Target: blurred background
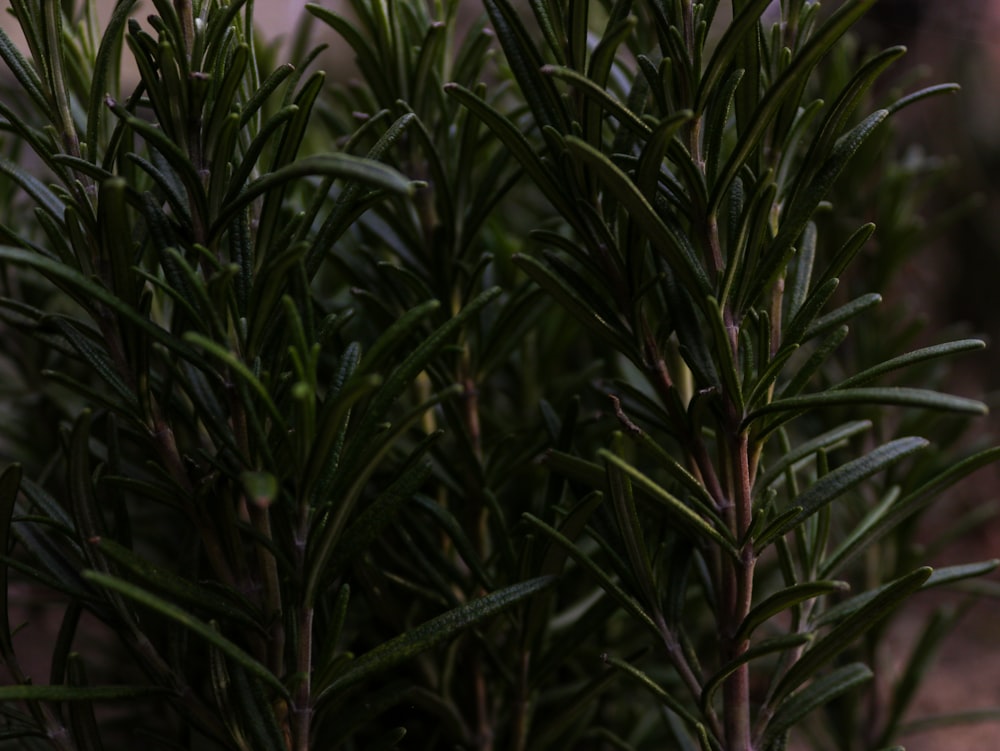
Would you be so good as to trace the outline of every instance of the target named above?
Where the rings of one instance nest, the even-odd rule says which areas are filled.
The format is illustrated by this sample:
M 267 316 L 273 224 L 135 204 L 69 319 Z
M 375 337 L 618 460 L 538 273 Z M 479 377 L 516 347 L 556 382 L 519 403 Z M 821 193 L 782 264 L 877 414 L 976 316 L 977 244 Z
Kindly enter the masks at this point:
M 880 48 L 903 43 L 910 51 L 899 64 L 895 84 L 906 90 L 943 82 L 957 82 L 962 88 L 956 95 L 934 98 L 903 111 L 897 125 L 904 148 L 940 157 L 943 175 L 922 210 L 927 231 L 918 250 L 902 269 L 895 292 L 913 312 L 926 320 L 929 337 L 958 323 L 964 332 L 985 338 L 990 346 L 983 354 L 957 361 L 953 389 L 989 401 L 993 414 L 976 428 L 981 440 L 997 443 L 1000 431 L 1000 293 L 1000 69 L 1000 3 L 995 0 L 879 0 L 861 28 L 863 44 Z M 977 722 L 918 733 L 901 739 L 909 751 L 988 751 L 997 747 L 1000 722 L 981 713 L 1000 706 L 1000 579 L 994 574 L 984 588 L 986 595 L 965 616 L 959 629 L 948 637 L 909 717 L 916 722 L 960 712 Z M 936 561 L 937 565 L 1000 557 L 1000 526 L 995 518 L 970 535 L 951 560 Z M 970 508 L 997 501 L 1000 473 L 995 467 L 980 472 L 956 490 L 952 513 L 956 507 Z M 896 624 L 899 653 L 888 658 L 902 660 L 903 646 L 917 637 L 922 618 L 915 617 Z M 958 600 L 952 595 L 923 596 L 917 610 L 954 605 Z M 924 533 L 929 542 L 934 537 L 934 515 Z
M 294 25 L 300 16 L 307 0 L 257 0 L 254 11 L 260 31 L 269 36 L 277 36 L 287 33 Z M 4 13 L 0 17 L 0 26 L 20 47 L 23 39 L 16 21 L 7 11 L 9 3 L 3 2 Z M 96 6 L 99 18 L 103 21 L 107 19 L 118 0 L 86 0 Z M 135 15 L 140 18 L 152 12 L 152 3 L 147 0 L 137 3 Z M 331 3 L 321 1 L 317 4 L 326 5 Z M 338 0 L 337 5 L 344 4 Z

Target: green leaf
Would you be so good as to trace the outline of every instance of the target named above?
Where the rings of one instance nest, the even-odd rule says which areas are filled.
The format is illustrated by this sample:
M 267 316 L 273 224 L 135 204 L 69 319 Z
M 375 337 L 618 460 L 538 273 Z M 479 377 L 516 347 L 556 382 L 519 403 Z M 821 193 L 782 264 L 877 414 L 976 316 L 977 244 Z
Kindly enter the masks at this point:
M 336 550 L 347 521 L 371 476 L 380 466 L 388 453 L 397 443 L 429 409 L 461 393 L 463 386 L 455 384 L 436 393 L 404 414 L 392 424 L 374 425 L 370 435 L 363 438 L 353 435 L 340 467 L 327 491 L 331 498 L 323 502 L 330 507 L 330 513 L 310 532 L 308 573 L 305 591 L 307 602 L 314 603 L 328 578 L 329 560 Z M 370 418 L 370 407 L 363 420 Z
M 856 230 L 840 249 L 836 252 L 825 270 L 817 279 L 820 281 L 831 278 L 839 278 L 867 241 L 874 233 L 876 228 L 873 223 L 868 223 Z
M 73 425 L 67 446 L 68 458 L 67 480 L 70 509 L 77 539 L 87 541 L 97 538 L 103 533 L 105 521 L 96 496 L 92 471 L 90 444 L 91 411 L 87 409 L 82 411 Z M 92 546 L 83 544 L 82 551 L 85 559 L 90 566 L 104 573 L 111 572 L 108 563 L 101 553 Z M 116 592 L 105 598 L 125 623 L 134 623 L 134 617 Z
M 566 132 L 566 118 L 560 95 L 550 80 L 540 72 L 543 61 L 538 49 L 514 8 L 507 0 L 483 0 L 508 63 L 520 87 L 525 100 L 532 111 L 539 127 L 554 127 L 559 133 Z
M 118 0 L 101 36 L 101 42 L 95 57 L 87 108 L 87 122 L 86 142 L 88 149 L 87 157 L 96 165 L 100 156 L 98 147 L 101 119 L 106 109 L 104 101 L 110 90 L 110 83 L 113 77 L 117 77 L 117 72 L 114 68 L 119 63 L 115 58 L 121 54 L 122 34 L 137 0 Z
M 505 366 L 511 361 L 513 353 L 521 350 L 529 333 L 536 328 L 543 308 L 549 310 L 548 301 L 542 290 L 532 284 L 525 283 L 505 300 L 502 308 L 483 338 L 478 356 L 480 373 L 486 376 L 493 374 L 497 369 Z
M 232 127 L 234 131 L 238 128 L 239 116 L 233 110 L 234 103 L 239 101 L 239 87 L 244 81 L 250 57 L 249 44 L 241 43 L 232 48 L 228 59 L 216 83 L 217 88 L 213 93 L 215 101 L 206 120 L 202 125 L 205 147 L 212 162 L 216 164 L 231 160 L 233 152 L 229 149 L 220 150 L 219 146 L 226 142 L 219 137 L 225 128 Z M 225 124 L 230 120 L 234 123 L 231 127 Z
M 41 571 L 32 568 L 15 559 L 5 558 L 5 565 L 20 571 L 52 588 L 65 593 L 75 600 L 96 602 L 95 593 L 81 577 L 79 572 L 85 566 L 79 549 L 71 538 L 69 530 L 58 528 L 60 535 L 47 534 L 44 526 L 49 520 L 40 521 L 36 519 L 16 520 L 15 533 L 27 551 L 36 558 L 42 567 Z M 26 480 L 22 490 L 27 494 L 29 485 Z
M 251 679 L 241 665 L 233 663 L 229 670 L 233 695 L 238 707 L 238 715 L 254 744 L 251 748 L 262 749 L 281 749 L 287 747 L 287 741 L 282 732 L 275 715 L 277 708 L 271 702 L 258 681 Z
M 291 698 L 282 682 L 266 667 L 221 634 L 218 630 L 171 603 L 141 588 L 119 578 L 94 571 L 83 571 L 83 577 L 101 586 L 115 591 L 153 610 L 183 626 L 234 661 L 238 663 L 251 674 L 259 678 L 283 697 Z
M 667 691 L 647 674 L 629 663 L 616 657 L 605 654 L 602 658 L 606 664 L 623 673 L 651 694 L 659 701 L 680 717 L 693 728 L 700 725 L 698 719 L 671 693 Z
M 753 150 L 764 136 L 770 124 L 787 102 L 787 97 L 808 77 L 818 61 L 823 57 L 843 34 L 874 4 L 875 0 L 849 0 L 839 6 L 828 18 L 824 24 L 807 42 L 766 92 L 750 119 L 748 128 L 741 135 L 739 142 L 727 161 L 714 187 L 709 204 L 709 212 L 713 215 L 721 204 L 731 182 L 748 161 Z
M 575 294 L 579 305 L 590 310 L 596 319 L 606 322 L 616 322 L 626 342 L 630 342 L 631 338 L 616 305 L 609 301 L 613 294 L 607 282 L 608 273 L 588 267 L 591 259 L 580 259 L 586 264 L 582 268 L 574 265 L 558 253 L 548 250 L 544 254 L 546 265 L 561 282 Z M 607 248 L 614 248 L 613 240 L 608 239 Z M 600 225 L 596 223 L 595 231 L 600 232 Z M 536 235 L 534 239 L 541 239 Z M 577 251 L 580 256 L 585 255 Z
M 865 95 L 880 75 L 894 62 L 906 53 L 906 47 L 896 46 L 881 52 L 863 64 L 840 93 L 823 122 L 803 161 L 804 165 L 818 165 L 833 151 L 836 141 L 843 132 L 848 120 L 855 111 Z M 793 193 L 803 185 L 800 179 L 791 189 Z M 803 170 L 799 177 L 808 176 L 808 170 Z
M 635 348 L 618 321 L 608 320 L 580 299 L 580 293 L 563 278 L 555 273 L 544 264 L 531 256 L 517 253 L 513 258 L 518 267 L 570 314 L 590 331 L 616 350 L 625 353 L 630 353 L 633 358 L 637 355 Z
M 358 402 L 370 394 L 383 383 L 381 376 L 373 375 L 349 379 L 354 365 L 342 362 L 342 369 L 338 375 L 342 375 L 327 397 L 318 418 L 316 436 L 303 474 L 304 478 L 303 487 L 305 495 L 315 504 L 319 501 L 318 495 L 328 484 L 339 463 L 340 454 L 352 408 Z
M 755 659 L 779 652 L 786 652 L 809 643 L 812 639 L 812 635 L 805 633 L 791 633 L 765 640 L 749 648 L 737 657 L 724 665 L 705 681 L 699 702 L 703 712 L 707 712 L 711 707 L 715 694 L 725 680 L 729 676 L 741 666 Z
M 1000 559 L 992 559 L 986 561 L 952 566 L 935 569 L 925 583 L 923 588 L 928 588 L 936 586 L 942 586 L 966 579 L 984 576 L 996 570 L 1000 563 Z
M 761 291 L 769 288 L 785 266 L 794 250 L 794 245 L 834 183 L 863 144 L 888 115 L 887 110 L 878 110 L 840 139 L 829 158 L 823 164 L 809 184 L 790 198 L 790 203 L 782 213 L 779 232 L 762 255 L 763 261 L 754 274 L 754 280 L 747 298 L 739 302 L 747 305 L 757 298 Z
M 714 500 L 704 484 L 670 453 L 668 449 L 647 432 L 643 431 L 639 438 L 640 444 L 650 450 L 654 457 L 658 468 L 667 473 L 689 493 L 688 500 L 699 509 L 703 517 L 721 521 L 716 509 Z M 629 435 L 635 435 L 630 431 Z
M 224 203 L 239 195 L 245 188 L 247 182 L 258 166 L 258 162 L 273 136 L 290 120 L 295 116 L 298 108 L 294 105 L 289 105 L 272 114 L 263 124 L 248 146 L 244 149 L 239 163 L 234 165 L 232 172 L 227 181 L 228 191 L 222 201 Z M 217 212 L 218 206 L 219 197 L 213 196 Z
M 771 704 L 779 706 L 790 693 L 814 676 L 821 667 L 841 654 L 857 638 L 886 617 L 907 598 L 922 587 L 933 571 L 930 567 L 926 567 L 915 570 L 886 586 L 860 608 L 842 620 L 825 636 L 814 644 L 788 671 L 779 682 L 772 695 Z
M 410 337 L 424 319 L 428 317 L 442 306 L 438 300 L 428 300 L 406 311 L 380 335 L 373 345 L 366 353 L 359 366 L 358 374 L 371 373 L 382 368 L 385 360 L 398 352 L 408 337 Z
M 559 181 L 558 174 L 537 155 L 528 141 L 519 128 L 506 117 L 470 91 L 457 84 L 452 83 L 444 85 L 445 91 L 456 99 L 487 126 L 522 166 L 532 181 L 536 185 L 563 217 L 574 216 L 575 210 L 574 205 L 563 184 Z
M 0 173 L 7 175 L 38 203 L 39 207 L 45 211 L 58 222 L 63 222 L 65 207 L 62 201 L 54 192 L 35 176 L 8 159 L 0 157 Z
M 117 371 L 108 354 L 97 340 L 96 332 L 81 333 L 74 322 L 60 317 L 51 320 L 79 354 L 83 362 L 89 366 L 92 372 L 102 380 L 118 398 L 117 404 L 122 412 L 136 418 L 141 415 L 138 399 L 134 391 Z
M 310 3 L 305 6 L 308 11 L 328 25 L 354 50 L 359 68 L 364 72 L 366 82 L 381 101 L 390 101 L 397 96 L 395 85 L 391 80 L 391 69 L 385 65 L 379 52 L 351 22 L 342 16 L 319 5 Z
M 820 478 L 789 504 L 800 509 L 798 514 L 779 527 L 771 529 L 765 539 L 764 535 L 756 542 L 760 549 L 769 544 L 776 538 L 785 534 L 840 496 L 866 479 L 929 445 L 928 440 L 918 437 L 907 437 L 894 440 L 877 448 L 864 456 L 843 464 Z
M 893 529 L 925 507 L 942 491 L 973 472 L 1000 459 L 1000 446 L 983 450 L 950 465 L 919 487 L 909 492 L 872 525 L 865 533 L 838 551 L 837 566 L 843 565 L 873 542 L 887 534 Z M 832 570 L 832 566 L 827 566 L 823 575 L 827 576 Z
M 950 83 L 927 87 L 897 100 L 888 106 L 889 114 L 894 114 L 904 108 L 912 104 L 929 97 L 944 93 L 957 93 L 961 88 L 958 84 Z
M 819 574 L 822 578 L 828 576 L 840 568 L 844 561 L 849 559 L 857 549 L 856 546 L 868 546 L 866 542 L 873 528 L 889 511 L 898 500 L 900 495 L 899 486 L 892 486 L 884 497 L 871 507 L 860 521 L 855 524 L 847 533 L 834 550 L 825 557 L 820 566 Z
M 722 77 L 728 73 L 732 61 L 742 46 L 747 43 L 747 38 L 751 35 L 756 37 L 761 15 L 769 4 L 769 0 L 749 0 L 741 4 L 735 17 L 726 27 L 713 52 L 700 79 L 695 100 L 695 111 L 699 113 L 703 112 L 710 97 L 716 93 L 717 87 Z
M 707 116 L 705 120 L 705 131 L 703 151 L 706 163 L 705 172 L 709 184 L 713 183 L 718 173 L 719 163 L 724 153 L 724 146 L 728 123 L 732 114 L 735 95 L 739 88 L 745 74 L 742 69 L 736 69 L 730 73 L 723 89 L 713 95 L 718 98 L 716 105 L 709 106 Z M 733 258 L 729 265 L 731 268 L 739 264 Z
M 44 91 L 42 81 L 34 67 L 24 56 L 2 28 L 0 28 L 0 56 L 23 89 L 33 101 L 38 112 L 50 122 L 54 119 L 49 100 Z
M 295 67 L 290 63 L 285 63 L 276 67 L 250 96 L 244 104 L 240 116 L 239 124 L 241 128 L 246 126 L 254 119 L 254 132 L 259 135 L 262 129 L 259 119 L 260 111 L 264 105 L 273 95 L 280 85 L 293 76 L 296 71 Z M 247 1 L 248 0 L 240 0 L 231 4 L 231 8 Z
M 589 571 L 595 578 L 600 586 L 620 607 L 646 626 L 655 634 L 659 635 L 659 630 L 651 617 L 633 597 L 612 580 L 611 576 L 568 538 L 549 524 L 529 513 L 525 513 L 522 518 L 528 523 L 543 532 L 553 541 L 562 546 L 575 561 Z
M 617 522 L 621 541 L 624 545 L 630 566 L 630 572 L 639 588 L 646 605 L 654 609 L 658 607 L 657 589 L 649 554 L 635 502 L 632 486 L 627 475 L 616 464 L 606 463 L 606 482 Z M 616 443 L 621 443 L 620 434 Z
M 558 451 L 551 449 L 545 453 L 545 464 L 553 471 L 577 481 L 585 483 L 592 488 L 600 488 L 604 486 L 604 468 L 595 462 L 591 462 L 563 451 Z
M 608 463 L 615 465 L 626 473 L 635 482 L 650 492 L 650 496 L 669 513 L 672 519 L 676 522 L 693 538 L 714 543 L 737 559 L 739 554 L 734 544 L 688 506 L 634 467 L 607 450 L 598 450 L 598 455 Z
M 506 609 L 555 583 L 555 577 L 540 577 L 507 587 L 467 603 L 410 629 L 353 660 L 329 685 L 318 688 L 313 700 L 317 705 L 336 692 L 344 690 L 368 678 L 388 670 L 478 622 Z
M 883 387 L 881 388 L 854 388 L 782 398 L 761 407 L 751 413 L 743 420 L 744 427 L 766 414 L 805 410 L 835 406 L 860 405 L 892 405 L 949 411 L 977 415 L 987 414 L 987 407 L 981 402 L 961 397 L 943 394 L 931 390 L 899 387 Z
M 119 119 L 146 141 L 149 146 L 158 152 L 184 185 L 187 197 L 191 204 L 189 209 L 193 216 L 204 217 L 206 212 L 205 192 L 195 167 L 182 146 L 176 142 L 158 125 L 146 121 L 133 114 L 115 101 L 108 99 L 108 104 Z
M 220 344 L 196 332 L 190 331 L 183 336 L 185 341 L 203 349 L 227 367 L 257 394 L 277 427 L 283 432 L 287 430 L 284 418 L 278 409 L 266 387 L 254 374 L 246 364 L 240 360 L 238 356 Z
M 361 192 L 364 186 L 360 183 L 355 182 L 346 186 L 340 194 L 316 235 L 306 261 L 306 269 L 311 279 L 322 260 L 323 256 L 366 210 L 382 197 L 378 191 Z M 422 126 L 416 115 L 411 112 L 406 112 L 395 120 L 378 139 L 365 155 L 368 159 L 383 160 L 413 126 Z M 388 118 L 389 110 L 384 110 L 368 120 L 366 127 L 371 127 L 384 114 Z M 417 127 L 418 136 L 423 133 L 422 127 Z M 326 201 L 325 190 L 323 195 L 316 198 Z M 364 128 L 354 135 L 359 139 Z
M 752 377 L 747 378 L 748 383 L 752 383 L 752 387 L 745 401 L 751 407 L 755 406 L 763 399 L 770 398 L 772 385 L 774 384 L 788 360 L 798 351 L 800 345 L 794 344 L 780 348 L 754 383 Z M 767 347 L 761 351 L 769 351 Z M 746 351 L 752 351 L 749 346 Z
M 579 138 L 568 136 L 565 141 L 570 153 L 592 169 L 628 212 L 630 217 L 643 231 L 654 248 L 664 256 L 679 279 L 692 294 L 709 296 L 712 292 L 712 286 L 702 264 L 694 255 L 689 243 L 664 222 L 662 215 L 655 210 L 633 181 L 606 156 Z
M 863 371 L 842 381 L 832 388 L 837 390 L 851 388 L 867 383 L 889 372 L 936 359 L 985 348 L 985 342 L 978 339 L 966 339 L 919 349 L 891 359 Z
M 943 568 L 935 571 L 922 585 L 920 589 L 927 589 L 936 586 L 941 586 L 967 579 L 986 575 L 995 570 L 1000 561 L 992 560 Z M 890 583 L 847 599 L 830 608 L 817 617 L 814 624 L 816 629 L 837 623 L 853 615 L 893 585 Z
M 645 139 L 650 137 L 652 132 L 649 126 L 633 112 L 590 78 L 573 69 L 554 65 L 546 65 L 541 68 L 542 73 L 565 81 L 573 86 L 583 94 L 597 104 L 603 105 L 606 115 L 612 116 L 617 122 L 617 126 L 631 130 L 635 135 Z M 679 119 L 679 124 L 690 119 L 690 113 L 681 113 L 671 117 L 667 120 Z M 600 141 L 594 140 L 595 145 Z
M 314 562 L 320 562 L 312 567 L 306 587 L 306 601 L 314 602 L 319 573 L 323 561 L 327 560 L 366 478 L 374 471 L 376 463 L 389 447 L 384 444 L 373 454 L 371 443 L 391 407 L 432 358 L 465 323 L 471 317 L 501 294 L 501 289 L 494 287 L 481 293 L 429 336 L 392 371 L 372 397 L 360 421 L 342 460 L 347 471 L 339 474 L 340 487 L 332 490 L 340 499 L 340 505 L 322 534 L 322 540 L 316 543 Z M 425 405 L 419 406 L 395 426 L 391 436 L 395 439 L 411 420 L 417 418 L 428 407 L 452 395 L 452 391 L 444 391 Z M 363 470 L 360 465 L 367 455 L 367 465 Z
M 873 673 L 865 664 L 853 663 L 836 669 L 830 673 L 816 680 L 805 689 L 790 697 L 779 706 L 768 724 L 760 741 L 754 744 L 756 748 L 771 749 L 773 743 L 788 730 L 796 725 L 813 710 L 823 706 L 840 696 L 864 684 L 873 678 Z
M 270 172 L 261 179 L 265 179 L 297 164 L 314 104 L 323 86 L 325 71 L 314 71 L 294 98 L 295 111 L 280 132 L 277 144 L 271 154 Z M 274 244 L 282 236 L 280 216 L 284 205 L 288 180 L 282 179 L 270 183 L 261 194 L 256 242 L 258 253 L 267 254 L 281 248 L 284 243 Z M 342 154 L 323 154 L 319 158 L 347 156 Z M 254 186 L 252 182 L 248 190 Z
M 228 619 L 252 629 L 260 630 L 259 617 L 253 613 L 248 602 L 238 606 L 217 592 L 197 584 L 155 564 L 145 557 L 137 554 L 107 537 L 98 537 L 88 541 L 105 556 L 147 586 L 180 603 L 217 617 Z
M 780 342 L 783 347 L 801 345 L 805 340 L 805 334 L 810 325 L 814 323 L 820 311 L 834 294 L 840 281 L 834 278 L 828 280 L 814 289 L 805 299 L 791 319 L 784 328 Z
M 533 689 L 547 684 L 554 674 L 566 665 L 568 660 L 584 646 L 592 635 L 606 624 L 618 610 L 618 605 L 612 598 L 604 596 L 603 590 L 597 587 L 559 613 L 553 611 L 553 597 L 535 599 L 528 607 L 535 606 L 537 621 L 533 626 L 542 627 L 541 631 L 529 630 L 525 635 L 525 644 L 537 643 L 532 637 L 536 635 L 543 637 L 543 649 L 533 657 L 529 686 Z M 557 639 L 545 639 L 544 634 L 558 633 Z
M 132 237 L 132 227 L 128 217 L 127 200 L 128 185 L 125 180 L 117 177 L 100 182 L 98 197 L 97 219 L 98 229 L 98 239 L 102 257 L 110 266 L 113 291 L 127 304 L 136 307 L 139 297 L 139 285 L 133 279 L 131 271 L 135 254 Z
M 729 251 L 719 300 L 731 306 L 732 300 L 742 299 L 752 280 L 754 270 L 760 262 L 760 257 L 773 233 L 772 216 L 778 189 L 773 170 L 769 170 L 755 180 L 737 178 L 729 192 L 727 211 L 730 220 L 729 237 Z
M 820 342 L 804 363 L 798 367 L 780 393 L 779 399 L 783 399 L 798 395 L 832 354 L 847 337 L 849 329 L 845 324 L 836 329 Z M 761 433 L 765 434 L 772 431 L 801 414 L 804 410 L 786 412 L 768 421 L 761 429 Z
M 535 718 L 531 728 L 531 747 L 545 751 L 570 747 L 577 748 L 583 732 L 581 726 L 590 716 L 593 707 L 617 679 L 618 675 L 613 671 L 602 671 L 584 679 L 569 687 L 568 696 L 564 697 L 556 711 L 544 717 L 544 725 L 541 717 Z
M 91 306 L 95 300 L 100 302 L 163 345 L 170 351 L 193 362 L 207 366 L 204 360 L 193 350 L 174 335 L 157 325 L 102 286 L 91 280 L 76 270 L 57 261 L 23 249 L 0 245 L 0 259 L 19 265 L 34 268 L 52 280 L 58 280 L 74 290 L 74 298 L 88 301 Z
M 658 185 L 663 167 L 663 162 L 669 147 L 674 138 L 683 126 L 691 121 L 692 113 L 688 111 L 681 111 L 662 119 L 651 132 L 644 134 L 647 138 L 639 159 L 638 167 L 634 178 L 639 191 L 649 200 L 653 200 L 658 190 Z
M 344 532 L 326 567 L 328 570 L 325 575 L 331 577 L 339 575 L 345 565 L 362 554 L 365 550 L 397 516 L 403 505 L 411 501 L 416 492 L 430 475 L 432 468 L 429 462 L 411 459 L 411 465 L 362 512 L 357 518 Z M 417 450 L 418 457 L 430 448 L 430 443 L 440 437 L 439 433 L 429 435 Z
M 488 589 L 494 589 L 493 577 L 489 572 L 474 544 L 455 516 L 444 506 L 439 502 L 421 493 L 415 493 L 413 499 L 414 504 L 432 519 L 448 537 L 465 564 L 475 575 L 483 586 Z M 559 573 L 539 569 L 540 573 L 544 575 Z
M 861 313 L 881 303 L 883 297 L 875 292 L 861 296 L 812 321 L 803 332 L 802 341 L 806 341 L 826 333 L 830 330 L 840 326 Z
M 791 586 L 776 592 L 752 608 L 739 627 L 733 640 L 739 642 L 750 638 L 755 629 L 770 620 L 781 612 L 808 600 L 836 592 L 849 590 L 849 586 L 846 582 L 838 581 L 813 581 Z
M 226 199 L 212 225 L 211 236 L 215 236 L 225 230 L 229 223 L 238 212 L 262 195 L 269 195 L 279 188 L 297 179 L 322 176 L 357 181 L 376 189 L 384 190 L 392 194 L 408 196 L 414 193 L 417 185 L 402 175 L 394 168 L 366 158 L 340 153 L 302 157 L 268 173 L 248 184 L 242 192 Z

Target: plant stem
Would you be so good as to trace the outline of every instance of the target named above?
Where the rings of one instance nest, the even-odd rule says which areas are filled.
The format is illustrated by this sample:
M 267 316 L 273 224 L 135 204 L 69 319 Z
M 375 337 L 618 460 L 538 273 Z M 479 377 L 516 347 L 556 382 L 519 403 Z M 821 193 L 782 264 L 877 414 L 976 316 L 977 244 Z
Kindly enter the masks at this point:
M 265 616 L 270 619 L 267 653 L 267 664 L 269 669 L 279 676 L 283 673 L 284 633 L 281 592 L 275 556 L 262 541 L 256 545 L 256 554 L 264 591 Z M 248 507 L 251 524 L 262 540 L 272 541 L 272 534 L 269 511 L 251 502 Z
M 204 509 L 196 501 L 194 487 L 186 473 L 172 429 L 160 415 L 154 403 L 154 413 L 150 430 L 158 456 L 173 481 L 181 488 L 183 496 L 182 505 L 197 529 L 213 572 L 226 585 L 237 588 L 237 580 L 226 557 L 216 531 L 206 517 Z
M 753 739 L 755 743 L 759 742 L 765 732 L 777 708 L 773 703 L 773 691 L 779 685 L 780 679 L 801 657 L 807 646 L 803 644 L 793 648 L 782 654 L 778 665 L 773 673 L 774 679 L 759 711 L 753 727 Z M 802 613 L 795 628 L 795 632 L 800 634 L 809 632 L 808 622 L 816 600 L 810 600 L 802 603 Z
M 474 658 L 473 676 L 476 722 L 476 735 L 473 747 L 479 751 L 493 751 L 495 738 L 489 708 L 487 682 L 483 668 L 481 656 L 477 653 Z
M 511 747 L 512 751 L 525 751 L 527 747 L 530 702 L 528 681 L 531 652 L 527 649 L 522 649 L 520 655 L 517 688 L 517 694 L 514 705 L 514 716 L 512 724 L 512 738 Z
M 749 612 L 752 596 L 755 559 L 752 541 L 744 539 L 752 519 L 749 444 L 747 431 L 740 431 L 737 436 L 732 450 L 734 482 L 734 503 L 725 511 L 737 540 L 743 540 L 739 560 L 724 572 L 720 625 L 725 661 L 736 660 L 744 654 L 750 645 L 748 639 L 734 640 L 735 634 Z M 752 751 L 749 691 L 749 665 L 745 662 L 726 679 L 723 690 L 725 733 L 728 751 Z
M 695 701 L 700 700 L 703 688 L 703 682 L 696 674 L 684 651 L 683 647 L 675 632 L 667 625 L 661 612 L 656 612 L 653 617 L 659 631 L 671 663 Z M 713 734 L 719 737 L 723 737 L 723 730 L 713 707 L 709 706 L 705 712 L 705 717 Z
M 298 682 L 291 711 L 292 735 L 295 751 L 309 751 L 310 734 L 312 711 L 311 680 L 313 608 L 303 605 L 300 609 L 299 615 L 298 651 L 296 669 Z
M 269 545 L 273 538 L 269 509 L 258 505 L 252 498 L 245 503 L 250 521 L 259 539 L 255 547 L 256 558 L 263 591 L 264 615 L 270 620 L 266 650 L 266 664 L 275 675 L 280 676 L 284 671 L 284 645 L 285 640 L 281 591 L 276 558 Z M 230 390 L 230 405 L 235 437 L 248 467 L 252 467 L 252 454 L 249 439 L 246 410 L 234 390 Z
M 675 388 L 664 357 L 645 319 L 639 321 L 642 334 L 642 345 L 645 362 L 647 378 L 676 425 L 680 427 L 688 425 L 688 419 L 678 401 Z M 694 428 L 685 437 L 685 443 L 691 468 L 701 479 L 709 493 L 720 509 L 726 503 L 725 496 L 704 442 Z

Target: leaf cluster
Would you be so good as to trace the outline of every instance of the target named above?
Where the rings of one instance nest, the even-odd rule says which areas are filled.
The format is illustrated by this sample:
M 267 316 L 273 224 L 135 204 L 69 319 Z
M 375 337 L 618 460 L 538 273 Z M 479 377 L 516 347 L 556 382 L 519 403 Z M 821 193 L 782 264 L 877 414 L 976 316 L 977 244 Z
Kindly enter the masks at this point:
M 97 749 L 135 741 L 133 724 L 157 747 L 198 749 L 581 748 L 783 749 L 794 731 L 841 749 L 891 745 L 934 649 L 958 616 L 938 613 L 928 622 L 884 711 L 869 712 L 884 626 L 913 594 L 991 572 L 996 560 L 932 570 L 914 540 L 918 519 L 937 495 L 998 456 L 996 448 L 963 448 L 962 427 L 985 406 L 944 391 L 941 363 L 984 346 L 974 338 L 917 346 L 912 321 L 887 313 L 881 297 L 910 247 L 919 197 L 901 179 L 882 189 L 878 232 L 854 198 L 871 183 L 876 152 L 892 167 L 891 115 L 947 85 L 877 100 L 873 90 L 904 49 L 861 55 L 848 34 L 874 0 L 848 0 L 830 12 L 800 0 L 784 0 L 773 24 L 766 0 L 719 2 L 486 0 L 481 18 L 457 0 L 351 0 L 349 14 L 309 4 L 288 61 L 256 35 L 252 0 L 156 0 L 146 19 L 124 0 L 101 26 L 90 3 L 11 0 L 28 49 L 0 34 L 0 51 L 19 96 L 0 103 L 6 157 L 0 161 L 0 322 L 5 340 L 0 375 L 10 416 L 0 449 L 12 461 L 0 475 L 0 653 L 11 681 L 0 690 L 1 737 L 28 748 Z M 33 631 L 8 596 L 17 581 L 55 593 L 63 604 L 46 682 L 22 665 L 18 630 Z M 307 40 L 323 37 L 352 51 L 361 82 L 328 83 Z M 941 534 L 942 547 L 990 512 L 985 508 Z

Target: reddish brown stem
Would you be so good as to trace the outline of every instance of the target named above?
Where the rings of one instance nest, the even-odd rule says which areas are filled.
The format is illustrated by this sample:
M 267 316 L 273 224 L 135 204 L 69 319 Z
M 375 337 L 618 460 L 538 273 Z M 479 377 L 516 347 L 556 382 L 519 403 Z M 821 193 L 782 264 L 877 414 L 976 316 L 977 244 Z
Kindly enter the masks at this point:
M 750 645 L 748 640 L 735 638 L 737 632 L 750 610 L 752 596 L 755 559 L 752 542 L 745 539 L 752 517 L 752 504 L 750 472 L 750 449 L 747 432 L 740 431 L 732 447 L 734 492 L 733 505 L 728 509 L 727 520 L 736 539 L 744 541 L 737 560 L 724 572 L 723 589 L 724 594 L 720 609 L 720 623 L 726 661 L 736 660 L 744 654 Z M 749 685 L 749 666 L 745 662 L 726 679 L 723 689 L 725 732 L 728 751 L 752 751 Z

